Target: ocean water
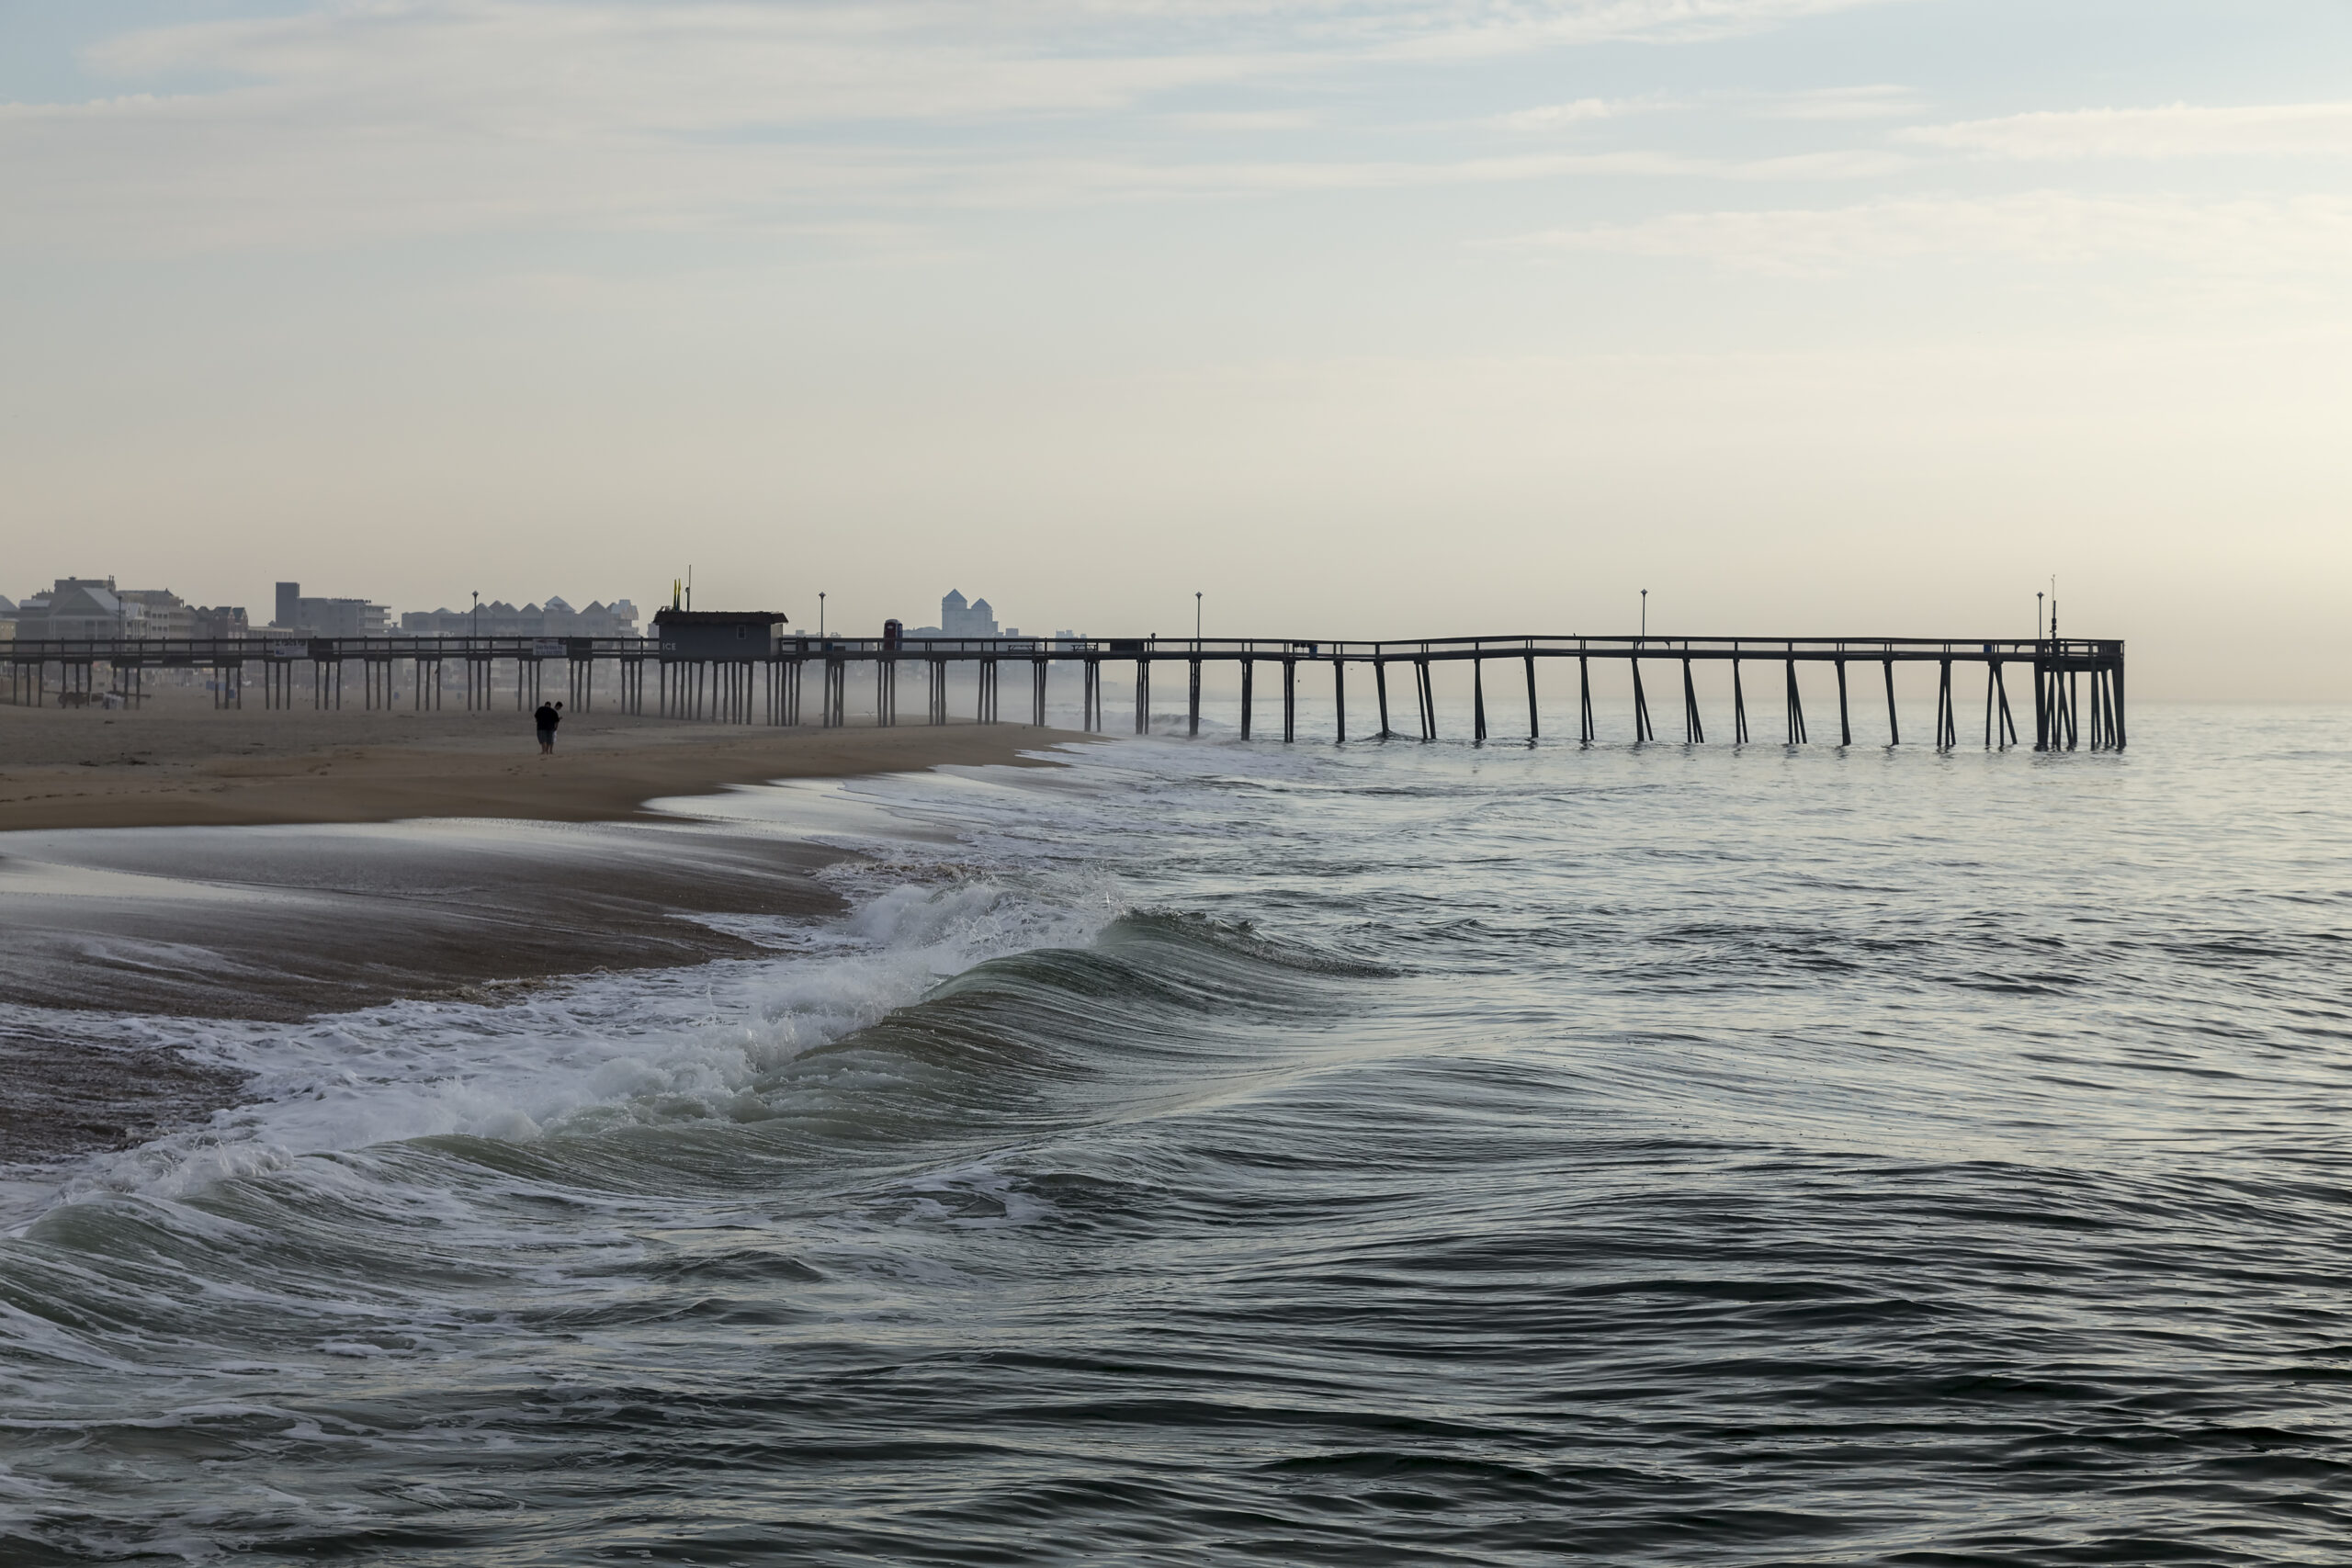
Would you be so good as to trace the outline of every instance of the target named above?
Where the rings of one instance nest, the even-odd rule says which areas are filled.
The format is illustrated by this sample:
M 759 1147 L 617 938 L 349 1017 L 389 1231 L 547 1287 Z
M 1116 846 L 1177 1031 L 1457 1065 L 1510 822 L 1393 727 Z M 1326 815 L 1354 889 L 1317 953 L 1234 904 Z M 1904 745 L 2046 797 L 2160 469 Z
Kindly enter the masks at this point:
M 981 772 L 750 790 L 691 807 L 747 834 L 796 826 L 868 851 L 829 874 L 852 910 L 826 920 L 725 917 L 761 955 L 552 985 L 493 1002 L 401 1002 L 299 1022 L 11 1017 L 252 1074 L 242 1104 L 142 1146 L 9 1173 L 0 1247 L 0 1560 L 14 1564 L 257 1557 L 399 1563 L 2323 1563 L 2352 1558 L 2352 737 L 2343 710 L 2141 706 L 2123 755 L 1750 746 L 1121 741 L 1058 771 Z

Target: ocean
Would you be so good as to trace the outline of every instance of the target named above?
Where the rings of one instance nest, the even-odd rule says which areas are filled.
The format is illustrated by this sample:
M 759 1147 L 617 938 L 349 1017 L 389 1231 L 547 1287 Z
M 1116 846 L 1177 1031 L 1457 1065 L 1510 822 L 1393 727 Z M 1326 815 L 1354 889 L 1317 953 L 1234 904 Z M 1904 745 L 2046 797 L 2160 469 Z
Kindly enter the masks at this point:
M 2142 704 L 2123 754 L 1829 746 L 1121 739 L 1051 770 L 982 770 L 758 788 L 674 807 L 749 844 L 792 834 L 863 852 L 818 874 L 846 903 L 839 913 L 706 917 L 748 950 L 706 961 L 272 1021 L 8 1007 L 0 1027 L 69 1034 L 91 1054 L 157 1049 L 243 1083 L 234 1104 L 136 1145 L 0 1171 L 0 1562 L 27 1564 L 256 1557 L 396 1563 L 2324 1563 L 2352 1557 L 2352 820 L 2345 711 Z

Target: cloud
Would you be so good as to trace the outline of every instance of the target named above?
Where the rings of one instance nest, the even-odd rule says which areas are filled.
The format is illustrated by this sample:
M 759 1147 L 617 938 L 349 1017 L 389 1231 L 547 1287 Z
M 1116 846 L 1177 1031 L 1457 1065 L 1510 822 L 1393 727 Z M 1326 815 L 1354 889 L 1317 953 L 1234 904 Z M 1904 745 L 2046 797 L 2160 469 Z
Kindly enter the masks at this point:
M 2352 103 L 2315 104 L 2221 107 L 2181 105 L 2155 108 L 2050 111 L 1908 130 L 1898 134 L 1905 141 L 1990 157 L 2017 160 L 2165 159 L 2215 156 L 2352 156 Z
M 1644 100 L 1611 100 L 1589 96 L 1575 101 L 1527 108 L 1494 117 L 1493 123 L 1508 130 L 1532 131 L 1550 130 L 1620 118 L 1625 115 L 1665 107 L 1658 103 Z
M 1914 89 L 1891 84 L 1816 90 L 1787 95 L 1775 99 L 1766 112 L 1772 118 L 1794 120 L 1837 121 L 1894 118 L 1917 112 L 1920 100 Z
M 1002 0 L 981 7 L 931 0 L 548 4 L 541 0 L 354 0 L 298 12 L 148 28 L 107 39 L 88 62 L 136 87 L 225 84 L 72 104 L 0 106 L 0 198 L 14 242 L 149 247 L 335 244 L 390 236 L 522 228 L 799 227 L 856 209 L 948 208 L 1211 192 L 1533 179 L 1575 173 L 1675 172 L 1729 178 L 1835 178 L 1893 163 L 1889 153 L 1830 154 L 1777 164 L 1643 158 L 1611 164 L 1271 159 L 1247 139 L 1296 126 L 1303 90 L 1322 108 L 1334 77 L 1398 68 L 1399 60 L 1615 38 L 1669 42 L 1884 0 L 1325 0 L 1321 3 Z
M 1630 223 L 1555 230 L 1506 243 L 1527 251 L 1698 259 L 1736 270 L 1782 276 L 1834 276 L 1923 258 L 2006 258 L 2046 265 L 2143 257 L 2175 269 L 2253 276 L 2330 270 L 2352 262 L 2352 199 L 2323 196 L 2286 199 L 2205 200 L 2174 197 L 2122 197 L 2047 191 L 1996 197 L 1892 199 L 1835 209 L 1692 212 Z

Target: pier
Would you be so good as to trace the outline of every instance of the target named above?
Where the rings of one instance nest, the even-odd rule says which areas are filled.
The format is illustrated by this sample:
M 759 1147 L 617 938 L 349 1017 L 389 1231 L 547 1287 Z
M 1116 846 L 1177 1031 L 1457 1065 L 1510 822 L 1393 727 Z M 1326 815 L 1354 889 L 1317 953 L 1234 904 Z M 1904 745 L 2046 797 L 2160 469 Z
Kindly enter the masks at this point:
M 1029 723 L 1046 725 L 1048 671 L 1056 663 L 1080 667 L 1081 728 L 1102 732 L 1106 672 L 1133 671 L 1135 733 L 1151 732 L 1154 667 L 1179 665 L 1185 682 L 1187 734 L 1200 732 L 1204 667 L 1227 665 L 1238 671 L 1238 733 L 1272 737 L 1273 713 L 1261 714 L 1260 671 L 1278 681 L 1280 739 L 1296 741 L 1301 673 L 1329 683 L 1337 740 L 1441 738 L 1432 670 L 1467 663 L 1471 683 L 1470 739 L 1490 739 L 1489 716 L 1525 705 L 1525 739 L 1541 737 L 1540 691 L 1573 679 L 1577 740 L 1707 743 L 1695 674 L 1703 666 L 1730 680 L 1731 744 L 1752 744 L 1746 695 L 1750 680 L 1780 678 L 1783 745 L 1814 743 L 1799 668 L 1810 666 L 1822 743 L 1831 743 L 1825 682 L 1834 679 L 1835 745 L 1856 744 L 1858 711 L 1872 729 L 1883 685 L 1885 744 L 1905 743 L 1894 678 L 1897 665 L 1928 665 L 1937 682 L 1928 743 L 1946 751 L 1961 745 L 1962 708 L 1987 750 L 2026 745 L 2028 705 L 2033 750 L 2122 750 L 2129 738 L 2121 640 L 1724 637 L 1530 636 L 1375 641 L 1227 638 L 845 638 L 761 634 L 727 651 L 649 637 L 505 638 L 417 637 L 0 643 L 13 704 L 141 702 L 150 669 L 206 671 L 216 707 L 243 708 L 250 682 L 266 707 L 343 707 L 347 666 L 360 666 L 352 686 L 366 707 L 442 708 L 454 672 L 467 709 L 508 705 L 522 711 L 559 690 L 575 711 L 592 711 L 600 696 L 632 716 L 649 713 L 648 663 L 654 667 L 650 712 L 680 720 L 790 726 L 807 723 L 813 666 L 816 724 L 847 725 L 850 690 L 871 680 L 875 724 L 897 724 L 900 683 L 922 682 L 926 722 L 949 723 L 949 670 L 972 669 L 975 722 L 999 723 L 1002 666 L 1028 667 Z M 1614 662 L 1630 675 L 1631 703 L 1608 723 L 1593 697 L 1593 665 Z M 1370 677 L 1375 728 L 1349 732 L 1351 671 Z M 548 664 L 562 666 L 557 687 L 546 681 Z

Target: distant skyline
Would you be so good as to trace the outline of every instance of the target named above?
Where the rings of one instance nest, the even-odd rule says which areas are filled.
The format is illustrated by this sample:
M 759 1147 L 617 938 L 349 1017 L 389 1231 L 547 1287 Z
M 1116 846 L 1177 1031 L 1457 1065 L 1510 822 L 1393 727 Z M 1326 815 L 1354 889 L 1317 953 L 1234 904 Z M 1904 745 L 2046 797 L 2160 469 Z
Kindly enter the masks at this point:
M 1388 636 L 1630 629 L 1648 588 L 1652 633 L 2025 635 L 2052 572 L 2071 631 L 2131 638 L 2135 695 L 2352 696 L 2352 6 L 2171 0 L 1561 0 L 1553 4 L 791 4 L 0 0 L 0 551 L 8 595 L 88 572 L 266 614 L 274 581 L 420 609 L 488 600 L 631 598 L 650 614 L 691 561 L 705 606 L 755 605 L 848 631 L 929 620 L 948 587 L 986 594 L 1011 624 L 1189 635 L 1196 590 L 1209 635 Z

